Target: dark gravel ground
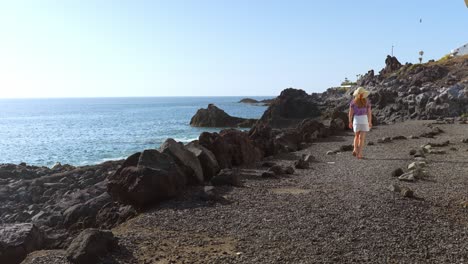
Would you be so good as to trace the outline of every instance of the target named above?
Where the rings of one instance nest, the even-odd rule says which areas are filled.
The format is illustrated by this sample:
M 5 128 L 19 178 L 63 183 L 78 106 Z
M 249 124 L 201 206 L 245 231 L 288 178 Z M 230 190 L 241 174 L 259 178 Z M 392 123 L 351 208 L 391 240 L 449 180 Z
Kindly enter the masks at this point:
M 310 153 L 317 159 L 308 170 L 296 170 L 294 175 L 265 179 L 260 177 L 262 170 L 258 167 L 242 168 L 243 187 L 221 187 L 216 190 L 230 202 L 204 202 L 195 193 L 199 187 L 195 187 L 180 197 L 133 219 L 113 230 L 120 241 L 121 249 L 104 261 L 111 263 L 381 263 L 468 263 L 468 209 L 460 205 L 468 200 L 468 144 L 461 143 L 461 139 L 468 137 L 468 125 L 453 124 L 449 125 L 437 125 L 445 131 L 434 139 L 427 138 L 395 140 L 389 143 L 377 143 L 366 148 L 364 160 L 358 160 L 347 151 L 333 155 L 324 154 L 352 142 L 352 133 L 331 137 L 315 143 L 306 150 L 276 157 L 272 161 L 289 166 L 303 153 Z M 413 182 L 402 182 L 390 175 L 393 170 L 400 167 L 404 169 L 414 160 L 409 151 L 429 142 L 440 142 L 445 140 L 452 142 L 449 146 L 438 148 L 448 151 L 443 155 L 427 154 L 427 178 Z M 375 142 L 383 136 L 418 135 L 430 129 L 426 126 L 429 121 L 414 121 L 378 127 L 369 133 L 368 140 Z M 25 263 L 66 263 L 62 251 L 56 251 L 51 254 L 40 254 L 31 261 L 32 254 Z M 387 189 L 392 184 L 409 187 L 414 191 L 416 198 L 406 198 Z

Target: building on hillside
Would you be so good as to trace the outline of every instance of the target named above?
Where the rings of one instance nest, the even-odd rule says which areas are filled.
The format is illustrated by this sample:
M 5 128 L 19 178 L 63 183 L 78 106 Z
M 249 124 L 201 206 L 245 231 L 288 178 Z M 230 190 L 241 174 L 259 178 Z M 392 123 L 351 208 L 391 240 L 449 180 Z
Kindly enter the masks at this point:
M 451 51 L 451 55 L 454 56 L 459 56 L 468 55 L 468 43 L 458 48 Z

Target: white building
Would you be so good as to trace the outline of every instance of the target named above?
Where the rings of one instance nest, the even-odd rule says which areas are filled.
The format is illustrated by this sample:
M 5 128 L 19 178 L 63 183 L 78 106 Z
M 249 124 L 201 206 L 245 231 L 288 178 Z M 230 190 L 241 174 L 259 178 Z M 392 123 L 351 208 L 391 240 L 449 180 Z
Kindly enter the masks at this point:
M 458 48 L 451 51 L 451 55 L 453 56 L 457 56 L 468 55 L 468 43 Z

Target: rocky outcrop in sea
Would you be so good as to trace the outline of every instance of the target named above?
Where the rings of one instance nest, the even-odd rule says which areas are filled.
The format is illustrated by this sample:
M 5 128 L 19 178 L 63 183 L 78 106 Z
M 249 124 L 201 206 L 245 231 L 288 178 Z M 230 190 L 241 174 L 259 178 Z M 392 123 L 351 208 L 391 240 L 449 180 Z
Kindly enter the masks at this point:
M 232 117 L 223 110 L 217 107 L 213 104 L 209 104 L 207 108 L 205 109 L 202 108 L 197 111 L 195 115 L 191 118 L 190 125 L 194 127 L 238 127 L 245 128 L 252 127 L 257 120 L 255 119 L 248 119 L 236 117 Z

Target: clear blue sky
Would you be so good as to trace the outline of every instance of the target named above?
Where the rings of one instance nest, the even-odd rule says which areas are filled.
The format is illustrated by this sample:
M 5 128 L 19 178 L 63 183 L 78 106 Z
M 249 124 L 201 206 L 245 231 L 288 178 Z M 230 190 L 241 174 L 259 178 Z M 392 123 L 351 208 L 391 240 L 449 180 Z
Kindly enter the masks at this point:
M 59 0 L 23 1 L 0 2 L 0 97 L 72 97 L 117 96 L 197 96 L 220 95 L 277 95 L 283 88 L 294 87 L 311 92 L 320 92 L 329 87 L 338 85 L 345 77 L 355 79 L 357 74 L 373 69 L 380 70 L 394 43 L 395 55 L 403 62 L 417 62 L 419 49 L 425 51 L 425 59 L 438 59 L 451 50 L 468 42 L 468 9 L 462 0 L 441 1 L 437 0 L 358 0 L 354 1 L 336 0 L 319 1 L 295 0 L 184 0 L 149 1 L 89 0 L 69 1 Z

